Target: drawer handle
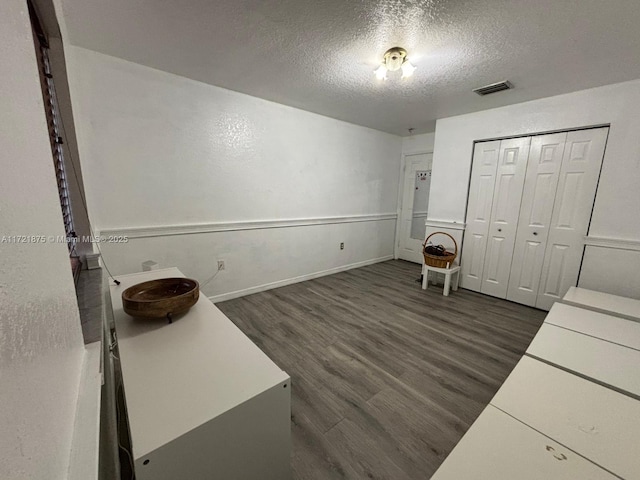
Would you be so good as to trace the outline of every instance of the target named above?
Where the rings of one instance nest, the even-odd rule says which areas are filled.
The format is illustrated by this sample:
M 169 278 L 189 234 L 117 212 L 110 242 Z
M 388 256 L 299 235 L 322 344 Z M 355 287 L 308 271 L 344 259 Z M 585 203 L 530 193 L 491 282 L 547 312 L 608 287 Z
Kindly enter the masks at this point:
M 567 459 L 566 455 L 565 455 L 561 453 L 557 454 L 553 454 L 554 458 L 555 458 L 560 461 L 567 460 Z M 548 445 L 546 446 L 546 450 L 551 452 L 555 452 L 555 449 L 552 447 Z

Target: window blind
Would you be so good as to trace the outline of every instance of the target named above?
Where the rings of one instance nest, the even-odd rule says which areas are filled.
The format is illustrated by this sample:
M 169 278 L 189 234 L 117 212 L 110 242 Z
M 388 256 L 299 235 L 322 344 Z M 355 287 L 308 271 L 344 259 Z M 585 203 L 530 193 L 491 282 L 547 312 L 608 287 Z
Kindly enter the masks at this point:
M 68 248 L 71 254 L 75 245 L 75 232 L 65 163 L 64 142 L 64 127 L 61 120 L 60 113 L 53 76 L 51 70 L 51 65 L 49 57 L 49 45 L 43 30 L 36 17 L 31 5 L 29 5 L 30 9 L 38 67 L 39 71 L 45 111 L 54 167 Z

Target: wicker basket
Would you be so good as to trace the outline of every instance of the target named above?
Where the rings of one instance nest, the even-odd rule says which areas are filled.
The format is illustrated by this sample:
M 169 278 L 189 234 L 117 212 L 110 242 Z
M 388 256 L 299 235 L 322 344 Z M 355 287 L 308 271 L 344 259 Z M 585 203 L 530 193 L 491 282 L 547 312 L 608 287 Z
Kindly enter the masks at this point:
M 452 265 L 458 254 L 458 246 L 456 240 L 449 234 L 445 232 L 434 232 L 427 237 L 423 245 L 423 254 L 426 265 L 438 268 L 448 268 Z M 428 242 L 431 237 L 438 234 L 446 235 L 453 241 L 455 248 L 455 252 L 446 251 L 441 245 L 435 247 L 428 245 Z M 438 250 L 440 254 L 434 254 L 433 249 Z M 433 251 L 431 253 L 427 252 L 428 248 Z

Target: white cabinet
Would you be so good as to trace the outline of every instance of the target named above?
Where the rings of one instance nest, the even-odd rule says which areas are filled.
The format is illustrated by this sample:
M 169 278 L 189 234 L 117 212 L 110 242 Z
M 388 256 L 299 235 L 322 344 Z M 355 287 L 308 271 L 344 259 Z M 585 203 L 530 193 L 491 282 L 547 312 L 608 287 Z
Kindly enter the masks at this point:
M 640 374 L 637 367 L 640 363 L 640 323 L 634 321 L 559 303 L 555 303 L 524 357 L 519 362 L 483 412 L 474 423 L 432 478 L 436 480 L 473 479 L 477 480 L 632 479 L 640 478 L 640 457 L 637 453 L 640 442 Z M 616 304 L 615 299 L 599 298 L 599 304 Z
M 290 478 L 290 378 L 257 347 L 202 293 L 197 303 L 186 313 L 168 324 L 165 319 L 153 320 L 133 319 L 122 310 L 121 294 L 129 286 L 152 279 L 184 276 L 178 269 L 172 268 L 117 277 L 122 284 L 111 286 L 111 298 L 115 322 L 136 478 L 140 480 L 210 479 L 241 480 L 281 480 Z
M 577 306 L 581 308 L 589 309 L 597 312 L 606 313 L 638 322 L 640 322 L 640 300 L 623 297 L 577 287 L 571 287 L 565 295 L 562 300 L 564 304 Z
M 435 480 L 577 480 L 613 480 L 617 478 L 579 455 L 491 405 L 488 405 L 437 471 L 430 479 Z
M 640 338 L 640 324 L 634 321 L 559 303 L 555 303 L 547 316 L 544 323 L 531 343 L 526 353 L 531 356 L 619 391 L 640 398 Z
M 528 355 L 597 382 L 601 384 L 636 397 L 640 397 L 640 372 L 637 367 L 640 363 L 640 351 L 554 325 L 546 322 L 540 329 L 526 352 Z
M 640 323 L 623 317 L 560 303 L 555 303 L 551 309 L 545 320 L 545 324 L 554 325 L 623 346 L 640 351 Z
M 608 127 L 478 143 L 475 147 L 462 257 L 462 287 L 547 310 L 577 281 L 584 245 L 583 240 L 588 228 L 607 136 Z
M 640 471 L 640 456 L 636 455 L 640 434 L 640 401 L 555 367 L 528 357 L 523 357 L 492 400 L 491 404 L 520 421 L 622 478 L 637 478 Z

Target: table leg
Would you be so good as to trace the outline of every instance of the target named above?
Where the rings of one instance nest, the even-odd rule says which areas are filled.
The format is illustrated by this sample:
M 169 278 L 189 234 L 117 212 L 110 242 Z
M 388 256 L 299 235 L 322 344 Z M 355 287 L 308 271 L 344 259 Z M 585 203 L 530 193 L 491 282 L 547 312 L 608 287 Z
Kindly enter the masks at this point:
M 443 294 L 444 296 L 448 296 L 449 294 L 451 279 L 451 273 L 447 273 L 445 274 L 444 289 Z

